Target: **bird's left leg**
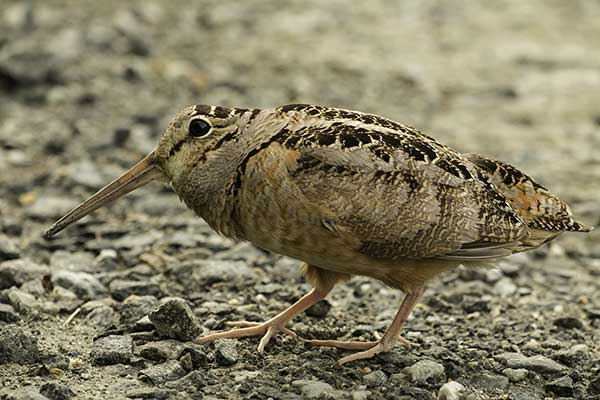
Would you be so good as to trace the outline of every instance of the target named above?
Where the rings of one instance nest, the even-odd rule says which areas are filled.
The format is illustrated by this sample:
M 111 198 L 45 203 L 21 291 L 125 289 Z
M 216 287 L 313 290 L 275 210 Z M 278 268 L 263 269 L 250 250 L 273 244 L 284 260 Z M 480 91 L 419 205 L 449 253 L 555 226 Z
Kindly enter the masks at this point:
M 311 345 L 322 346 L 336 347 L 349 350 L 364 350 L 357 353 L 350 355 L 338 360 L 338 366 L 355 360 L 371 358 L 380 353 L 390 351 L 398 340 L 409 348 L 411 344 L 405 339 L 400 336 L 400 332 L 420 297 L 424 291 L 424 286 L 419 286 L 406 294 L 394 319 L 384 335 L 379 341 L 371 342 L 346 341 L 328 340 L 312 340 L 308 341 Z
M 306 264 L 303 264 L 302 269 L 307 279 L 315 287 L 295 303 L 274 317 L 262 323 L 255 322 L 241 321 L 226 323 L 227 326 L 240 327 L 240 329 L 234 329 L 229 331 L 213 333 L 199 338 L 194 339 L 194 343 L 205 343 L 216 340 L 221 339 L 237 338 L 263 335 L 258 347 L 258 351 L 262 353 L 265 347 L 273 336 L 278 332 L 284 333 L 295 337 L 296 334 L 285 326 L 290 320 L 310 307 L 326 297 L 338 280 L 345 279 L 345 274 L 344 276 Z

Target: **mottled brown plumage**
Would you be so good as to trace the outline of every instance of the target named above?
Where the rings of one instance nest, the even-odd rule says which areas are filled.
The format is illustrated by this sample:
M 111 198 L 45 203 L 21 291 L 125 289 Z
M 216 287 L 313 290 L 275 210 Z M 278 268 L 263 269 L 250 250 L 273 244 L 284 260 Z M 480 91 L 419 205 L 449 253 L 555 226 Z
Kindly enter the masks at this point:
M 554 238 L 564 231 L 589 231 L 572 219 L 568 206 L 514 167 L 482 156 L 458 153 L 415 129 L 375 115 L 311 105 L 289 105 L 273 109 L 254 110 L 198 105 L 184 109 L 166 129 L 156 150 L 124 176 L 67 216 L 47 232 L 48 236 L 108 201 L 152 179 L 166 178 L 183 201 L 213 228 L 226 236 L 251 242 L 260 247 L 304 261 L 302 271 L 314 289 L 290 308 L 263 324 L 240 322 L 241 329 L 213 334 L 197 340 L 202 343 L 220 338 L 264 335 L 259 346 L 260 352 L 275 332 L 294 333 L 283 327 L 292 317 L 326 296 L 336 283 L 357 275 L 371 276 L 405 292 L 406 296 L 391 326 L 380 341 L 365 343 L 324 340 L 310 343 L 364 351 L 343 358 L 340 363 L 368 357 L 390 349 L 397 339 L 408 345 L 398 334 L 428 281 L 438 274 L 462 263 L 479 263 L 536 247 Z

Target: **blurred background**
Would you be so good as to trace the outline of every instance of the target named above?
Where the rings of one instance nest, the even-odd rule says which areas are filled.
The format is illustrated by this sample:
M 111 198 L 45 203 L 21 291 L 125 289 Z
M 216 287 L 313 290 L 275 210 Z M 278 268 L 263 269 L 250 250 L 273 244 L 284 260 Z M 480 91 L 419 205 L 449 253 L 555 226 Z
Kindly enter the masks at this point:
M 365 2 L 333 0 L 247 1 L 22 1 L 0 0 L 0 260 L 31 259 L 44 265 L 90 265 L 103 250 L 116 248 L 122 268 L 148 263 L 147 253 L 167 254 L 178 262 L 211 256 L 198 247 L 227 249 L 232 243 L 217 238 L 179 202 L 169 188 L 154 184 L 97 213 L 48 244 L 38 238 L 45 227 L 154 148 L 167 122 L 182 108 L 193 103 L 246 107 L 272 107 L 289 103 L 313 103 L 379 114 L 413 126 L 460 151 L 482 153 L 515 165 L 570 204 L 581 223 L 600 225 L 600 1 L 529 0 L 473 1 L 409 1 L 376 0 Z M 589 337 L 554 337 L 568 347 L 583 341 L 589 344 L 589 360 L 598 360 L 597 324 L 586 310 L 600 308 L 600 249 L 597 232 L 589 235 L 569 235 L 533 254 L 510 261 L 502 278 L 514 282 L 507 294 L 494 286 L 498 280 L 485 275 L 455 274 L 436 287 L 460 291 L 451 281 L 482 279 L 495 307 L 509 313 L 512 295 L 523 298 L 538 312 L 543 340 L 554 328 L 549 309 L 560 314 L 568 304 L 578 304 L 574 313 L 584 320 Z M 352 315 L 365 325 L 376 314 L 385 324 L 392 313 L 374 291 L 372 303 L 351 299 L 368 284 L 395 300 L 400 294 L 363 280 L 331 300 L 339 313 L 332 320 L 344 327 Z M 274 276 L 256 278 L 257 285 L 271 279 L 282 284 L 281 304 L 260 306 L 271 311 L 293 299 L 305 289 L 292 261 L 283 268 L 270 258 L 261 261 Z M 225 304 L 237 292 L 226 285 L 211 292 Z M 508 317 L 523 324 L 514 331 L 524 331 L 534 310 L 519 317 L 517 309 Z M 587 393 L 591 378 L 573 382 L 572 393 Z M 532 384 L 532 393 L 549 393 L 543 380 Z M 245 302 L 254 303 L 255 283 L 248 284 Z M 501 329 L 494 339 L 512 341 L 511 337 Z M 446 377 L 454 379 L 471 376 L 455 370 Z M 88 269 L 108 286 L 111 278 Z M 441 384 L 422 387 L 433 396 Z M 509 347 L 492 347 L 484 358 Z M 356 306 L 349 314 L 343 311 L 344 303 Z M 174 292 L 163 287 L 158 298 Z M 254 349 L 255 342 L 242 342 L 241 346 Z

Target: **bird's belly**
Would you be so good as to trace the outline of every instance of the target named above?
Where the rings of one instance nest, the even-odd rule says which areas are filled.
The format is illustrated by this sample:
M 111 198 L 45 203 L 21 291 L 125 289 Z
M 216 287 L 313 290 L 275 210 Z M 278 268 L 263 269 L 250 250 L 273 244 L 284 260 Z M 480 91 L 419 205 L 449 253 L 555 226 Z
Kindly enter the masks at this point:
M 314 266 L 335 272 L 353 275 L 369 276 L 406 292 L 428 281 L 440 273 L 459 264 L 458 262 L 438 259 L 375 258 L 359 252 L 360 245 L 357 239 L 330 231 L 318 219 L 314 220 L 302 210 L 298 209 L 277 210 L 276 205 L 266 209 L 254 210 L 251 220 L 243 221 L 246 239 L 256 245 L 272 252 L 298 259 Z

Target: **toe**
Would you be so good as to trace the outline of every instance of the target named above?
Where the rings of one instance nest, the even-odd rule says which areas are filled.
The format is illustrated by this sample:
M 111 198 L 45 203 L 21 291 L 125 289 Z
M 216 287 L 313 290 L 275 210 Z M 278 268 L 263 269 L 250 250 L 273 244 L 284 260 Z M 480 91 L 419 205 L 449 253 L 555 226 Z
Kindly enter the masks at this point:
M 338 368 L 347 363 L 358 360 L 371 358 L 380 353 L 385 351 L 382 343 L 378 343 L 370 349 L 364 351 L 358 352 L 342 358 L 338 360 L 337 364 Z

